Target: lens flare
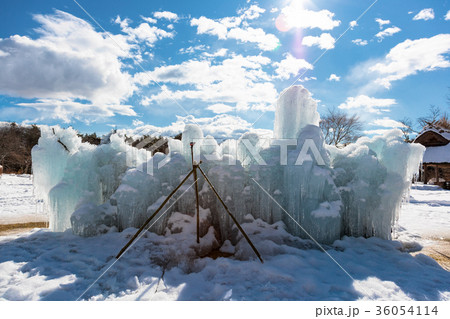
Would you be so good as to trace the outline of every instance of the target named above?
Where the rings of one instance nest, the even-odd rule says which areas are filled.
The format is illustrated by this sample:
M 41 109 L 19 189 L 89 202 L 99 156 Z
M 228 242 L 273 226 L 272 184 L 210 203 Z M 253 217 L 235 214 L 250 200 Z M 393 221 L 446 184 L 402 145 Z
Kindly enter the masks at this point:
M 302 44 L 303 34 L 302 29 L 295 29 L 295 33 L 292 44 L 291 50 L 294 56 L 299 59 L 300 58 L 305 58 L 306 56 L 305 48 Z
M 281 32 L 286 32 L 290 30 L 291 28 L 287 22 L 286 20 L 286 16 L 282 13 L 276 18 L 275 23 L 275 25 L 277 29 Z

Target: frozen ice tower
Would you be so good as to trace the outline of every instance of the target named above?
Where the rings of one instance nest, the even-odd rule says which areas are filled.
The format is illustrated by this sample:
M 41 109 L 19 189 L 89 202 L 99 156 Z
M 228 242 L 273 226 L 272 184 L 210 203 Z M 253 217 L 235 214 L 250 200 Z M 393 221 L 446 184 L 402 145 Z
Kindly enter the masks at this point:
M 400 131 L 393 131 L 381 136 L 370 138 L 365 137 L 342 149 L 325 144 L 319 125 L 320 119 L 315 101 L 308 90 L 301 85 L 290 87 L 281 93 L 276 105 L 273 139 L 268 139 L 255 131 L 246 133 L 237 140 L 227 139 L 220 144 L 211 136 L 205 136 L 198 126 L 189 124 L 184 127 L 182 142 L 169 138 L 169 154 L 157 153 L 153 155 L 144 149 L 137 149 L 127 145 L 120 134 L 111 135 L 110 142 L 96 147 L 81 142 L 75 131 L 56 128 L 44 129 L 38 145 L 33 149 L 33 166 L 37 193 L 44 201 L 51 218 L 51 228 L 62 232 L 70 227 L 76 235 L 91 236 L 111 231 L 121 231 L 129 227 L 139 227 L 158 207 L 189 171 L 191 164 L 190 143 L 195 141 L 194 156 L 203 162 L 202 167 L 240 224 L 250 220 L 280 225 L 293 235 L 329 244 L 343 236 L 374 236 L 391 239 L 393 226 L 397 219 L 402 198 L 410 185 L 410 178 L 420 163 L 424 150 L 422 145 L 403 143 Z M 202 219 L 202 235 L 212 237 L 220 244 L 228 240 L 234 245 L 240 238 L 230 219 L 204 180 L 200 177 L 199 182 L 201 212 L 208 211 L 207 218 Z M 187 183 L 178 191 L 182 194 L 150 229 L 159 234 L 173 234 L 182 220 L 195 215 L 194 188 Z
M 299 84 L 298 86 L 293 86 L 285 90 L 281 93 L 276 105 L 274 132 L 274 138 L 284 139 L 297 138 L 301 130 L 307 125 L 319 126 L 320 117 L 317 111 L 317 103 L 311 96 L 310 92 Z

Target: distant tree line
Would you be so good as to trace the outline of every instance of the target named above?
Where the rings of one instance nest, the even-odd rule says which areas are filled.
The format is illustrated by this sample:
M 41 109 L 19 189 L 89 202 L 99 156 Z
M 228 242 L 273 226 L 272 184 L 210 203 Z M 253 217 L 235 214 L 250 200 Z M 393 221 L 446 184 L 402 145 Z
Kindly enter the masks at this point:
M 98 137 L 95 132 L 91 134 L 78 134 L 78 135 L 82 140 L 83 143 L 89 143 L 95 145 L 100 145 L 102 140 L 101 137 Z
M 36 125 L 26 126 L 20 126 L 15 123 L 12 123 L 8 126 L 0 127 L 0 165 L 2 165 L 5 173 L 14 173 L 27 174 L 31 173 L 31 150 L 35 144 L 36 145 L 41 134 L 40 129 Z

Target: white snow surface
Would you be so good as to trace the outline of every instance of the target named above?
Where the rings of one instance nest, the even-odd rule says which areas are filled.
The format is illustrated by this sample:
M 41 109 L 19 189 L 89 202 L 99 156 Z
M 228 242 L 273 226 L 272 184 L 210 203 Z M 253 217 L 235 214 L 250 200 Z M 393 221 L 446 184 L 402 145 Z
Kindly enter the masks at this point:
M 403 236 L 408 236 L 412 238 L 450 240 L 450 191 L 446 190 L 434 185 L 426 185 L 419 183 L 412 185 L 409 201 L 403 204 L 404 207 L 400 214 L 399 225 L 403 230 L 399 233 Z
M 32 185 L 33 183 L 31 175 L 16 175 L 4 174 L 0 176 L 0 224 L 12 224 L 30 222 L 44 222 L 48 220 L 48 216 L 42 210 L 38 210 Z
M 442 146 L 433 146 L 427 147 L 425 153 L 424 152 L 423 162 L 426 163 L 450 163 L 450 142 L 449 144 Z
M 271 225 L 247 215 L 243 226 L 261 253 L 265 263 L 261 264 L 255 257 L 247 243 L 240 236 L 237 244 L 233 246 L 228 240 L 220 248 L 222 252 L 235 253 L 233 257 L 212 259 L 208 257 L 199 258 L 218 246 L 211 229 L 202 228 L 201 244 L 197 245 L 195 241 L 195 218 L 175 212 L 170 217 L 165 237 L 148 231 L 116 263 L 114 257 L 137 229 L 131 228 L 119 233 L 113 230 L 103 235 L 92 237 L 81 237 L 73 235 L 71 231 L 59 232 L 36 229 L 23 234 L 0 237 L 0 300 L 76 300 L 84 293 L 81 299 L 92 300 L 450 300 L 450 275 L 432 259 L 422 254 L 412 256 L 406 252 L 402 241 L 391 241 L 373 237 L 368 239 L 346 237 L 323 248 L 355 279 L 348 276 L 322 251 L 314 243 L 293 236 L 286 232 L 284 224 L 280 222 Z M 424 239 L 428 236 L 439 237 L 445 229 L 447 239 L 450 216 L 447 192 L 435 186 L 416 185 L 411 189 L 411 201 L 403 206 L 400 216 L 400 238 L 410 241 Z M 13 195 L 23 188 L 23 176 L 9 176 L 9 193 L 0 193 L 0 199 L 10 207 L 19 200 Z M 203 227 L 211 216 L 210 210 L 201 210 L 201 222 Z M 28 192 L 32 192 L 31 183 L 26 183 Z

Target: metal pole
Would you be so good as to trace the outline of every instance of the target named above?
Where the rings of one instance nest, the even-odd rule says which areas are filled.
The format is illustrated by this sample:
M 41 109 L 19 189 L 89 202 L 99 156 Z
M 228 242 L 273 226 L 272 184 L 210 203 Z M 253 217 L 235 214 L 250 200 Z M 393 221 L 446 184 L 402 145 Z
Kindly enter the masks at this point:
M 257 256 L 261 262 L 261 263 L 265 263 L 264 262 L 261 256 L 256 248 L 253 244 L 248 236 L 240 225 L 236 219 L 231 213 L 226 205 L 223 201 L 206 175 L 200 167 L 200 166 L 196 165 L 199 170 L 204 177 L 219 200 L 231 218 L 245 238 Z
M 186 181 L 189 177 L 193 174 L 194 170 L 191 170 L 177 187 L 170 193 L 159 207 L 146 221 L 139 229 L 126 245 L 123 247 L 116 257 L 116 259 L 120 258 L 120 257 L 144 229 L 149 222 L 156 216 L 163 207 L 175 193 Z
M 194 177 L 195 183 L 196 206 L 196 210 L 197 216 L 196 220 L 197 224 L 197 243 L 200 243 L 199 229 L 200 225 L 199 208 L 199 198 L 198 189 L 197 174 L 197 170 L 196 172 L 197 165 L 194 165 L 193 147 L 195 143 L 193 142 L 190 143 L 191 151 L 191 159 Z

